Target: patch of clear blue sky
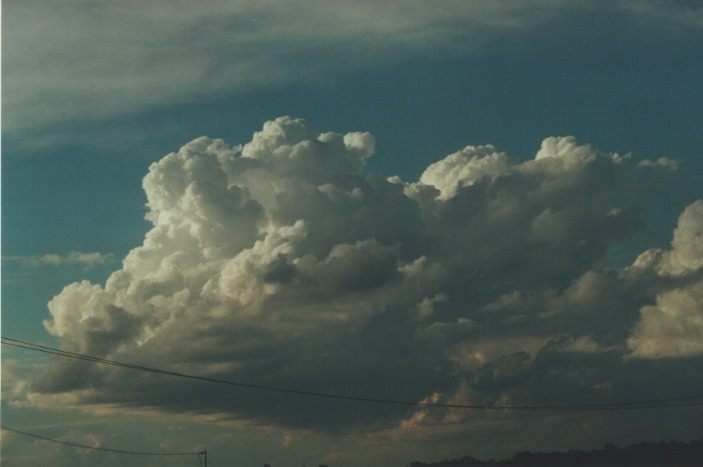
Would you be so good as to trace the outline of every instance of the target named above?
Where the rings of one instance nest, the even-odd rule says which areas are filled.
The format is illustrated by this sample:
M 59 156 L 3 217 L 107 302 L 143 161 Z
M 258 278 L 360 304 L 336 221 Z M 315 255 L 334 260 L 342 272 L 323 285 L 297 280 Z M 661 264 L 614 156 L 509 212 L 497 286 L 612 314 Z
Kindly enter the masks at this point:
M 683 160 L 682 171 L 666 193 L 640 200 L 652 221 L 648 238 L 654 243 L 667 242 L 682 207 L 701 197 L 700 176 L 703 171 L 703 86 L 699 85 L 703 70 L 703 39 L 700 32 L 670 30 L 646 37 L 641 29 L 607 20 L 590 28 L 573 29 L 573 25 L 557 25 L 523 41 L 506 41 L 492 46 L 485 53 L 437 58 L 414 57 L 386 66 L 360 69 L 344 68 L 303 83 L 297 81 L 191 102 L 183 102 L 137 114 L 100 121 L 67 122 L 49 131 L 62 136 L 67 143 L 32 146 L 33 134 L 8 134 L 3 136 L 2 187 L 3 255 L 36 255 L 76 251 L 111 253 L 119 260 L 132 248 L 140 245 L 148 224 L 143 220 L 146 200 L 140 184 L 150 164 L 199 135 L 220 137 L 231 144 L 246 143 L 265 121 L 285 114 L 305 118 L 321 131 L 371 131 L 377 138 L 377 152 L 368 163 L 368 170 L 415 181 L 427 165 L 467 145 L 493 144 L 521 159 L 532 158 L 546 136 L 574 135 L 580 143 L 590 143 L 604 151 L 633 152 L 636 159 L 666 156 Z M 36 272 L 5 264 L 2 301 L 5 328 L 37 335 L 47 314 L 46 302 L 70 282 L 84 278 L 101 283 L 119 262 L 89 270 Z

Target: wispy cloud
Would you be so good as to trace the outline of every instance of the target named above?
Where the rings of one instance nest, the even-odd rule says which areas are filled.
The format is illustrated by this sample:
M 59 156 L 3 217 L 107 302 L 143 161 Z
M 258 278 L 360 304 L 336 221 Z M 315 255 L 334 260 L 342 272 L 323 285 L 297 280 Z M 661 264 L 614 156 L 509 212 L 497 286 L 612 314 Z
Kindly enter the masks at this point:
M 104 254 L 96 252 L 88 253 L 72 251 L 64 255 L 52 253 L 48 253 L 43 255 L 23 256 L 3 256 L 1 261 L 18 263 L 26 267 L 52 266 L 71 265 L 81 265 L 87 267 L 92 267 L 97 265 L 110 263 L 115 261 L 113 254 Z
M 523 19 L 516 13 L 524 7 L 495 6 L 490 3 L 446 4 L 441 8 L 431 8 L 423 2 L 404 4 L 365 2 L 209 2 L 197 6 L 176 2 L 159 3 L 157 8 L 136 2 L 107 2 L 74 1 L 51 5 L 24 2 L 6 6 L 4 13 L 8 19 L 4 59 L 6 63 L 5 129 L 10 130 L 57 123 L 74 118 L 98 118 L 136 111 L 167 103 L 180 102 L 293 79 L 310 79 L 330 67 L 356 67 L 420 51 L 436 54 L 454 37 L 514 29 L 534 20 Z M 343 49 L 346 59 L 340 64 L 339 55 Z
M 561 2 L 550 0 L 534 0 L 518 2 L 443 2 L 442 9 L 423 1 L 395 2 L 346 1 L 338 2 L 237 2 L 215 1 L 197 5 L 181 2 L 140 3 L 76 0 L 60 3 L 12 2 L 4 6 L 4 16 L 8 19 L 4 32 L 4 132 L 44 128 L 43 139 L 52 127 L 58 136 L 68 121 L 86 121 L 135 113 L 160 106 L 218 98 L 262 86 L 299 80 L 324 79 L 328 70 L 359 69 L 410 59 L 446 57 L 456 54 L 483 53 L 501 39 L 514 40 L 519 33 L 522 40 L 545 27 L 551 28 L 594 9 L 589 2 Z M 660 10 L 672 11 L 657 2 L 624 2 L 625 9 L 647 17 Z
M 652 23 L 663 24 L 677 28 L 686 27 L 699 28 L 703 28 L 703 6 L 698 0 L 673 0 L 669 1 L 655 0 L 619 0 L 619 6 L 624 9 L 631 12 Z

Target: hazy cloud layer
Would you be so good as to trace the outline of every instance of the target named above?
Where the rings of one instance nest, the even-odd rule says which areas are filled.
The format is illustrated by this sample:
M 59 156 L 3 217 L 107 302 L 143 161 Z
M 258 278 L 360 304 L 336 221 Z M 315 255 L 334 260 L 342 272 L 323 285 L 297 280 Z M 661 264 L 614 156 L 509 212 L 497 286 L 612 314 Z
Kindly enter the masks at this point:
M 313 79 L 333 67 L 354 68 L 416 54 L 430 54 L 445 49 L 448 42 L 465 44 L 462 49 L 474 47 L 471 40 L 455 40 L 480 35 L 485 38 L 522 28 L 552 15 L 548 8 L 553 2 L 540 0 L 531 2 L 531 15 L 523 15 L 524 5 L 496 5 L 491 2 L 451 2 L 438 9 L 417 1 L 399 5 L 392 2 L 287 2 L 273 1 L 245 2 L 211 1 L 194 8 L 189 2 L 175 1 L 146 6 L 140 2 L 110 2 L 75 0 L 51 5 L 24 1 L 6 5 L 6 15 L 12 19 L 5 31 L 8 41 L 3 58 L 8 65 L 4 80 L 7 129 L 30 128 L 77 118 L 103 118 L 142 110 L 167 103 L 187 102 L 217 93 L 231 93 L 258 86 L 298 79 Z M 339 62 L 340 50 L 344 50 L 345 64 Z
M 156 108 L 241 93 L 255 87 L 300 80 L 323 79 L 329 70 L 358 69 L 415 58 L 442 57 L 468 53 L 482 53 L 502 39 L 524 41 L 532 33 L 539 34 L 541 29 L 557 27 L 605 8 L 602 2 L 538 0 L 516 2 L 464 1 L 443 2 L 442 9 L 423 1 L 393 2 L 349 1 L 328 2 L 318 1 L 296 2 L 267 1 L 249 2 L 209 1 L 195 7 L 189 2 L 178 1 L 149 4 L 132 1 L 113 2 L 85 0 L 58 2 L 9 2 L 2 11 L 8 20 L 4 30 L 3 114 L 5 132 L 43 128 L 42 140 L 60 137 L 67 122 L 124 116 Z M 701 27 L 702 10 L 686 1 L 671 7 L 672 2 L 642 1 L 607 2 L 609 12 L 634 15 L 645 22 L 654 21 L 675 27 Z
M 669 248 L 644 251 L 630 268 L 594 269 L 611 247 L 638 231 L 644 223 L 634 208 L 617 204 L 630 178 L 640 176 L 638 165 L 619 155 L 603 153 L 570 137 L 547 137 L 533 160 L 521 162 L 491 146 L 470 146 L 428 167 L 416 183 L 364 173 L 364 164 L 374 151 L 374 137 L 367 133 L 319 133 L 304 121 L 283 117 L 266 123 L 250 142 L 238 147 L 202 136 L 150 166 L 144 182 L 152 228 L 140 246 L 132 250 L 103 286 L 85 281 L 69 285 L 48 304 L 52 316 L 44 325 L 66 350 L 192 374 L 292 389 L 412 401 L 429 400 L 473 404 L 577 404 L 628 400 L 636 383 L 641 399 L 671 396 L 660 359 L 675 359 L 685 377 L 675 390 L 694 393 L 702 377 L 694 370 L 703 353 L 703 249 L 703 200 L 692 203 L 681 214 Z M 330 400 L 208 384 L 59 359 L 33 384 L 29 398 L 33 403 L 78 405 L 83 407 L 144 408 L 295 428 L 336 430 L 356 426 L 374 427 L 391 439 L 422 425 L 428 438 L 468 419 L 456 411 L 411 412 L 407 408 Z

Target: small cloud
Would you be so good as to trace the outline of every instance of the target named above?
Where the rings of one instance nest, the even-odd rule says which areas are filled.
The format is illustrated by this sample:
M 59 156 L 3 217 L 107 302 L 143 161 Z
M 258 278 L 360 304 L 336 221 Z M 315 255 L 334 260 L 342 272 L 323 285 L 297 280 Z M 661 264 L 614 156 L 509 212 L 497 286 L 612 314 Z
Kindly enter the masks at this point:
M 571 339 L 564 347 L 563 351 L 567 352 L 580 353 L 585 353 L 590 354 L 599 352 L 603 350 L 600 345 L 589 336 L 582 336 L 575 339 Z
M 18 256 L 5 256 L 2 258 L 3 262 L 9 262 L 18 263 L 25 267 L 57 266 L 66 265 L 81 265 L 89 268 L 97 265 L 110 263 L 115 261 L 113 254 L 104 254 L 96 252 L 87 253 L 73 251 L 65 255 L 53 253 L 49 253 L 42 255 Z
M 667 169 L 673 171 L 678 170 L 680 162 L 679 160 L 673 159 L 666 157 L 659 157 L 656 161 L 648 160 L 644 160 L 638 163 L 636 167 L 643 168 L 662 168 Z

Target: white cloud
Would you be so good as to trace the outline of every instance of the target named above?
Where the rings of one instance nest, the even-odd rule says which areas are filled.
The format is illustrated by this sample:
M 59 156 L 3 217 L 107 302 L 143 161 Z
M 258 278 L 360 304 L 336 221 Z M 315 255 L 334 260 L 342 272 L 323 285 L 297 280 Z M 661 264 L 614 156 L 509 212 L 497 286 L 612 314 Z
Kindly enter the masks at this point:
M 686 208 L 679 218 L 678 225 L 673 234 L 672 247 L 671 253 L 672 257 L 671 261 L 676 265 L 688 271 L 699 270 L 703 265 L 703 200 L 698 200 Z
M 595 151 L 589 146 L 579 146 L 573 136 L 565 137 L 551 137 L 547 138 L 543 141 L 540 149 L 534 158 L 537 160 L 546 158 L 561 157 L 568 158 L 574 162 L 580 161 L 587 162 L 593 159 L 596 155 Z
M 677 227 L 674 231 L 670 250 L 656 249 L 647 250 L 638 257 L 633 265 L 638 268 L 654 268 L 658 274 L 665 276 L 670 275 L 685 275 L 693 273 L 703 267 L 703 200 L 698 200 L 687 207 L 679 217 Z
M 429 166 L 420 177 L 420 182 L 426 185 L 430 185 L 439 190 L 439 199 L 446 199 L 453 198 L 461 187 L 471 186 L 483 177 L 490 177 L 495 178 L 508 172 L 509 164 L 506 153 L 497 152 L 493 146 L 468 146 L 461 151 L 451 155 Z
M 655 161 L 647 160 L 643 160 L 638 163 L 638 167 L 661 167 L 666 168 L 673 171 L 678 170 L 680 161 L 666 157 L 660 157 Z
M 152 229 L 102 287 L 86 281 L 69 285 L 48 304 L 52 317 L 44 323 L 65 349 L 121 361 L 249 383 L 304 390 L 416 401 L 435 395 L 468 394 L 475 403 L 496 404 L 500 402 L 546 404 L 563 399 L 601 396 L 606 385 L 612 398 L 627 393 L 628 378 L 640 373 L 622 361 L 634 339 L 645 339 L 654 327 L 644 323 L 634 337 L 629 335 L 643 307 L 659 306 L 668 321 L 666 335 L 697 323 L 696 315 L 683 313 L 701 300 L 693 289 L 670 283 L 682 274 L 658 275 L 654 266 L 596 271 L 593 265 L 604 259 L 609 246 L 635 232 L 642 222 L 630 208 L 614 205 L 623 179 L 635 173 L 627 160 L 578 143 L 571 137 L 546 139 L 536 159 L 521 163 L 489 146 L 468 148 L 430 166 L 415 184 L 365 173 L 363 166 L 374 150 L 374 138 L 368 133 L 320 133 L 303 120 L 284 117 L 266 123 L 250 142 L 236 147 L 203 136 L 152 164 L 144 180 Z M 125 379 L 123 370 L 60 359 L 32 387 L 31 402 L 49 405 L 59 400 L 86 407 L 141 408 L 279 425 L 292 429 L 338 430 L 355 424 L 391 427 L 408 415 L 404 407 L 339 403 L 333 400 L 297 399 L 291 404 L 290 395 L 172 380 L 144 373 Z M 699 203 L 683 212 L 669 254 L 689 274 L 695 263 Z
M 632 357 L 652 358 L 677 357 L 689 357 L 703 354 L 703 280 L 700 275 L 703 270 L 703 200 L 697 200 L 686 208 L 679 217 L 677 227 L 674 231 L 670 250 L 651 249 L 638 256 L 632 270 L 643 275 L 651 271 L 659 277 L 661 282 L 672 282 L 670 286 L 660 291 L 656 297 L 656 303 L 643 307 L 640 312 L 640 319 L 627 342 Z
M 703 355 L 703 281 L 699 281 L 689 286 L 665 292 L 657 296 L 656 305 L 643 307 L 641 311 L 641 318 L 627 342 L 630 349 L 632 357 L 655 358 L 676 358 Z
M 88 253 L 72 251 L 65 255 L 53 253 L 48 253 L 43 255 L 27 256 L 3 256 L 3 261 L 17 262 L 27 267 L 35 267 L 47 265 L 57 266 L 64 265 L 82 265 L 86 267 L 92 267 L 101 264 L 106 264 L 114 261 L 113 254 L 104 254 L 96 252 Z

